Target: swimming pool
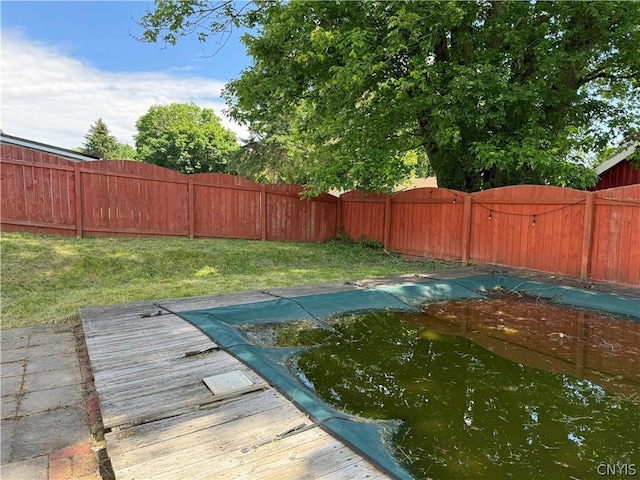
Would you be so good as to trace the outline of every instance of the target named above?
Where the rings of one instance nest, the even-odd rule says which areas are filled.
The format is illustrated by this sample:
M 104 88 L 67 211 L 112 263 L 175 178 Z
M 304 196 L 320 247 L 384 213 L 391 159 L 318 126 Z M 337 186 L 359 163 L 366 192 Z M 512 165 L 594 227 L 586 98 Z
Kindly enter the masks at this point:
M 485 298 L 485 294 L 498 288 L 526 293 L 537 298 L 550 299 L 554 304 L 596 309 L 624 316 L 634 323 L 640 321 L 640 300 L 631 298 L 604 294 L 592 291 L 550 285 L 496 274 L 469 278 L 418 283 L 291 298 L 275 298 L 271 301 L 179 313 L 181 316 L 202 330 L 224 349 L 246 363 L 309 415 L 313 421 L 371 460 L 386 472 L 398 478 L 413 478 L 397 449 L 391 444 L 402 429 L 403 421 L 393 418 L 364 418 L 329 404 L 317 395 L 318 386 L 301 376 L 300 359 L 309 351 L 308 347 L 281 347 L 269 346 L 250 338 L 247 327 L 282 323 L 292 325 L 302 320 L 330 333 L 336 329 L 335 317 L 351 312 L 374 311 L 393 311 L 411 314 L 419 312 L 422 306 L 450 300 L 477 300 Z M 443 335 L 431 328 L 433 335 Z

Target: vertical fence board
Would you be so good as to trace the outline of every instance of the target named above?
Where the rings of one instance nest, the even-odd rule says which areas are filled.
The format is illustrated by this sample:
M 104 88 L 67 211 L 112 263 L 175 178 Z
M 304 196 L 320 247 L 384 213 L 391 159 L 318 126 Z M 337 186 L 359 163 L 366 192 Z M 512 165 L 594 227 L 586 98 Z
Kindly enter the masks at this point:
M 620 222 L 619 231 L 620 231 L 618 247 L 618 265 L 616 265 L 614 269 L 615 273 L 615 277 L 614 281 L 619 282 L 622 280 L 621 276 L 623 273 L 623 267 L 629 264 L 631 253 L 630 248 L 632 237 L 632 230 L 633 226 L 632 221 L 632 216 L 621 210 L 620 215 Z M 640 224 L 636 226 L 640 229 Z
M 621 277 L 620 283 L 623 283 L 635 285 L 640 285 L 640 208 L 634 208 L 632 213 L 630 243 L 628 248 L 630 252 L 629 261 L 627 268 L 627 274 Z
M 609 219 L 611 207 L 608 205 L 596 205 L 594 212 L 593 242 L 592 257 L 590 272 L 590 276 L 594 278 L 607 278 L 607 273 L 609 242 L 609 237 L 607 232 L 609 224 Z
M 520 263 L 524 262 L 526 258 L 526 245 L 523 245 L 521 232 L 523 228 L 523 221 L 526 221 L 523 215 L 523 205 L 514 204 L 513 207 L 513 230 L 511 236 L 511 255 L 512 261 Z
M 3 218 L 19 220 L 27 218 L 24 211 L 24 199 L 19 193 L 22 182 L 21 178 L 23 170 L 21 166 L 7 163 L 3 163 L 1 172 L 2 186 L 2 194 L 0 208 Z
M 84 208 L 82 192 L 83 187 L 81 167 L 81 163 L 77 163 L 74 165 L 73 186 L 73 198 L 75 206 L 74 217 L 76 229 L 75 233 L 78 238 L 83 237 L 84 213 Z
M 463 214 L 462 235 L 462 261 L 466 263 L 469 259 L 469 253 L 470 245 L 469 243 L 471 231 L 471 224 L 472 220 L 471 211 L 471 195 L 465 195 L 464 200 Z
M 34 174 L 33 176 L 34 166 L 28 166 L 24 168 L 23 175 L 23 184 L 21 185 L 22 197 L 24 199 L 26 215 L 31 220 L 37 223 L 39 219 L 37 209 L 34 205 L 35 201 L 34 188 Z
M 542 223 L 543 238 L 544 246 L 540 256 L 544 259 L 543 260 L 540 270 L 545 271 L 549 271 L 562 272 L 561 268 L 559 264 L 559 236 L 561 223 L 557 221 L 558 213 L 556 212 L 552 212 L 545 215 L 540 215 L 538 221 Z
M 39 203 L 42 205 L 44 221 L 48 223 L 53 223 L 60 220 L 54 217 L 53 201 L 54 195 L 52 181 L 52 169 L 50 168 L 40 169 L 41 177 L 40 176 Z
M 85 228 L 90 228 L 94 223 L 94 219 L 96 215 L 96 212 L 99 212 L 99 206 L 96 205 L 97 202 L 94 194 L 88 194 L 99 187 L 97 183 L 97 175 L 95 175 L 90 172 L 84 172 L 81 168 L 82 192 L 82 196 L 83 214 L 82 218 L 83 228 L 83 233 Z
M 189 227 L 189 231 L 188 235 L 191 240 L 195 237 L 195 224 L 194 226 L 195 216 L 194 214 L 195 208 L 194 183 L 193 176 L 190 176 L 188 186 L 188 209 L 189 221 L 188 223 Z
M 568 208 L 564 208 L 560 213 L 561 216 L 559 226 L 559 236 L 557 244 L 557 249 L 559 257 L 557 263 L 558 263 L 559 271 L 563 272 L 568 271 L 573 263 L 571 260 L 573 253 L 570 248 L 571 238 L 573 238 L 571 230 L 573 223 L 572 210 Z M 562 253 L 566 251 L 566 255 Z

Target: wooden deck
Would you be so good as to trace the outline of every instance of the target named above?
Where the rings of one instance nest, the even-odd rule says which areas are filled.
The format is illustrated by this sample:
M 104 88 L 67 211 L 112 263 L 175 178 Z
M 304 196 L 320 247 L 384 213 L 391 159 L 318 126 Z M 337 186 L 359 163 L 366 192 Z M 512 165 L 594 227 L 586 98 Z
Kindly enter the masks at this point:
M 207 336 L 179 317 L 160 309 L 151 302 L 85 309 L 80 311 L 106 433 L 106 446 L 117 480 L 186 478 L 291 479 L 388 478 L 384 473 L 310 421 L 304 414 L 250 369 L 226 352 L 212 349 L 215 345 Z M 262 293 L 244 293 L 223 296 L 159 302 L 175 312 L 273 299 Z M 241 370 L 256 383 L 239 395 L 216 398 L 202 381 L 207 376 Z M 342 284 L 273 291 L 278 294 L 294 296 L 355 288 Z M 303 425 L 310 427 L 292 435 L 280 435 Z

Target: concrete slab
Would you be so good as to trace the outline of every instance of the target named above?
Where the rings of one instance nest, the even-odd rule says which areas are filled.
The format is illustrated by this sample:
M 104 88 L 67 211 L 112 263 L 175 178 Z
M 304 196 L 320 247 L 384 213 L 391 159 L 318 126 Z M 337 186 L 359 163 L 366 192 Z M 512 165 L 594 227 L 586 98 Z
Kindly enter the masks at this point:
M 47 456 L 40 456 L 38 457 L 12 463 L 5 464 L 3 463 L 0 468 L 0 477 L 4 480 L 48 480 L 48 460 Z
M 0 352 L 0 359 L 3 364 L 13 362 L 20 361 L 26 358 L 26 352 L 27 348 L 25 344 L 25 346 L 21 346 L 16 348 L 9 348 L 5 349 L 4 346 Z
M 79 443 L 86 442 L 89 433 L 87 415 L 83 407 L 68 407 L 21 417 L 16 421 L 12 446 L 12 459 L 19 460 L 47 454 Z
M 3 398 L 3 402 L 5 399 L 4 397 L 15 397 L 20 391 L 22 383 L 23 376 L 21 374 L 20 376 L 2 377 L 0 388 L 1 395 Z
M 21 416 L 29 415 L 54 409 L 82 404 L 82 396 L 79 386 L 65 386 L 51 389 L 25 393 L 21 400 L 18 413 Z
M 65 331 L 52 333 L 46 332 L 38 332 L 34 331 L 30 337 L 29 342 L 29 346 L 46 345 L 46 344 L 57 343 L 61 339 L 73 339 L 72 331 Z
M 56 370 L 76 369 L 78 361 L 75 353 L 71 354 L 62 354 L 38 357 L 29 356 L 27 363 L 26 373 L 31 374 Z
M 4 351 L 10 349 L 19 348 L 23 348 L 27 346 L 31 330 L 30 326 L 25 328 L 19 328 L 0 331 L 0 348 L 2 352 L 2 356 L 4 356 Z
M 30 344 L 27 350 L 27 358 L 32 358 L 61 354 L 75 354 L 75 340 L 71 334 L 64 334 L 57 334 L 48 336 L 50 340 L 45 340 L 45 336 L 40 336 L 39 343 L 32 345 Z
M 4 422 L 6 419 L 13 418 L 17 416 L 17 411 L 18 403 L 15 397 L 5 396 L 7 397 L 2 397 L 0 404 L 0 417 L 3 421 L 2 425 L 0 429 L 4 429 Z
M 82 381 L 81 376 L 78 366 L 75 366 L 71 369 L 55 370 L 30 374 L 25 376 L 24 389 L 25 392 L 36 392 L 42 390 L 47 390 L 65 386 L 79 385 Z
M 0 430 L 0 463 L 3 464 L 7 463 L 11 457 L 12 447 L 11 449 L 15 429 L 15 425 L 18 420 L 4 420 L 3 418 Z M 4 478 L 4 476 L 0 474 L 0 478 Z
M 23 364 L 23 360 L 19 360 L 21 361 L 16 361 L 8 363 L 4 363 L 0 364 L 0 374 L 2 379 L 9 377 L 19 376 L 20 378 L 24 372 Z

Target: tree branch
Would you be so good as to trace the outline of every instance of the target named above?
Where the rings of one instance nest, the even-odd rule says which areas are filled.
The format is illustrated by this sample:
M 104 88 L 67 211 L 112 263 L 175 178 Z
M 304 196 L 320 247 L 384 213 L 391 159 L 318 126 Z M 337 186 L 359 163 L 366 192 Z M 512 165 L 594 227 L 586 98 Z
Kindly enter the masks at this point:
M 155 11 L 147 10 L 146 14 L 136 23 L 144 30 L 141 36 L 131 35 L 138 41 L 149 43 L 161 42 L 168 44 L 175 45 L 179 38 L 198 32 L 197 36 L 200 42 L 204 42 L 209 38 L 215 35 L 221 35 L 221 46 L 216 53 L 224 46 L 232 34 L 234 28 L 246 23 L 251 23 L 257 14 L 264 10 L 268 4 L 256 5 L 254 0 L 239 4 L 233 0 L 224 0 L 189 2 L 177 0 L 161 0 L 156 3 Z
M 617 80 L 627 80 L 636 79 L 640 78 L 640 75 L 636 72 L 628 74 L 624 74 L 618 75 L 608 73 L 603 69 L 599 69 L 584 77 L 583 77 L 581 81 L 582 85 L 598 79 Z

